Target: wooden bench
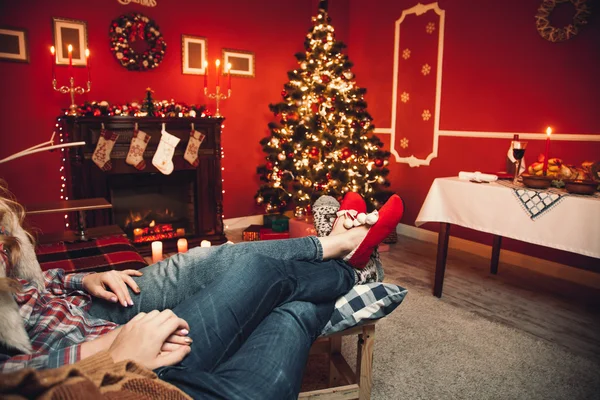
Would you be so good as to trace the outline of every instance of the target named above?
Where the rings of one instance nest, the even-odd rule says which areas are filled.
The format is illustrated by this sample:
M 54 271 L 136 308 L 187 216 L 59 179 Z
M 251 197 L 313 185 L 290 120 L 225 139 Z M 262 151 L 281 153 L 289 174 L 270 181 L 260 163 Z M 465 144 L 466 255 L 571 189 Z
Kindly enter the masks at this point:
M 310 354 L 321 354 L 325 353 L 329 355 L 329 388 L 299 393 L 299 399 L 306 400 L 348 400 L 352 399 L 369 400 L 371 395 L 373 351 L 375 336 L 375 320 L 364 325 L 352 328 L 324 337 L 317 339 L 311 349 Z M 357 335 L 357 355 L 356 370 L 353 371 L 341 353 L 342 338 L 349 335 Z

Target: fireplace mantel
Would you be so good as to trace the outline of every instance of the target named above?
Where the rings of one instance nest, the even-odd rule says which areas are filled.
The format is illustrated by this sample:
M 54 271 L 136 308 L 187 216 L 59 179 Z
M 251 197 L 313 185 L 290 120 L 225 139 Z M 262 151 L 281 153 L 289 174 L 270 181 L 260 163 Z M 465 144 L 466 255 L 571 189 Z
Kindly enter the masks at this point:
M 192 170 L 196 172 L 195 192 L 193 204 L 196 211 L 196 235 L 186 236 L 192 247 L 204 239 L 216 244 L 226 242 L 222 218 L 221 140 L 221 132 L 222 118 L 184 118 L 122 117 L 113 117 L 64 117 L 68 142 L 86 141 L 84 146 L 69 148 L 67 166 L 67 192 L 71 199 L 81 199 L 102 197 L 111 202 L 111 190 L 108 182 L 116 175 L 143 176 L 147 178 L 149 174 L 161 174 L 152 164 L 152 158 L 160 141 L 163 122 L 167 132 L 181 139 L 175 150 L 173 159 L 174 174 L 178 171 Z M 103 124 L 106 129 L 119 135 L 114 147 L 110 155 L 112 166 L 110 170 L 104 171 L 97 167 L 92 158 Z M 136 122 L 139 129 L 149 134 L 151 138 L 144 153 L 145 169 L 140 171 L 125 162 Z M 206 136 L 199 149 L 199 164 L 196 168 L 182 158 L 189 139 L 192 123 L 195 129 Z M 108 210 L 88 212 L 87 223 L 91 228 L 115 223 L 113 212 Z M 176 249 L 176 238 L 164 241 L 165 251 Z M 145 254 L 151 253 L 149 243 L 135 244 L 139 251 Z

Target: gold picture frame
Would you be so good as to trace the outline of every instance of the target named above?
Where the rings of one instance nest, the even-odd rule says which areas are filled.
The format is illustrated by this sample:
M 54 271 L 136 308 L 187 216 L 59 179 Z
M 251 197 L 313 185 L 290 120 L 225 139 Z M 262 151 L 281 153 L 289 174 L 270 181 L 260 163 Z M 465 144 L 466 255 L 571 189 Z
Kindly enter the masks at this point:
M 231 63 L 231 71 L 230 69 L 231 76 L 255 78 L 255 54 L 249 51 L 230 49 L 226 49 L 224 48 L 222 52 L 223 64 L 225 66 Z M 222 68 L 224 76 L 226 73 L 226 67 Z
M 2 26 L 0 29 L 0 60 L 29 63 L 29 56 L 27 34 L 27 30 Z
M 182 35 L 182 74 L 205 75 L 208 61 L 207 54 L 207 38 L 203 37 L 187 35 Z
M 69 65 L 68 50 L 68 45 L 73 45 L 72 60 L 73 66 L 86 66 L 86 60 L 85 51 L 88 47 L 87 38 L 87 25 L 85 21 L 54 17 L 53 20 L 53 28 L 54 44 L 56 51 L 56 65 Z

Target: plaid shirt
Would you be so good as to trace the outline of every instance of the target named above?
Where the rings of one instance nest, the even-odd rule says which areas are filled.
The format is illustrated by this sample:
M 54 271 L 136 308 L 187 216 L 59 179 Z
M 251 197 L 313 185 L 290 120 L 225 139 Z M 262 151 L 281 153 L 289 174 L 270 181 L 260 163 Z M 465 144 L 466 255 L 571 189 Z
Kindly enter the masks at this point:
M 118 325 L 108 321 L 92 317 L 87 312 L 91 303 L 91 297 L 84 292 L 82 283 L 85 273 L 67 274 L 62 269 L 52 269 L 44 272 L 45 285 L 46 291 L 40 292 L 25 280 L 19 280 L 24 289 L 13 296 L 17 303 L 33 348 L 33 353 L 12 356 L 0 354 L 0 372 L 9 372 L 27 367 L 38 368 L 55 368 L 65 364 L 71 364 L 80 360 L 80 347 L 83 342 L 92 340 L 115 329 Z M 0 256 L 0 263 L 8 263 L 7 257 Z

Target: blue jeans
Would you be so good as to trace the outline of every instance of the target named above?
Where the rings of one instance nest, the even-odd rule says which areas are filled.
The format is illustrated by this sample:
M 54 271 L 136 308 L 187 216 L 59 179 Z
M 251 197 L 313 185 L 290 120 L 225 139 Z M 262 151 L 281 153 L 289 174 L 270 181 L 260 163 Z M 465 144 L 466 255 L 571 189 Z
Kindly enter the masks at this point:
M 195 398 L 250 399 L 278 399 L 297 398 L 304 368 L 310 347 L 331 315 L 335 299 L 347 292 L 355 282 L 354 270 L 341 261 L 322 261 L 322 248 L 315 237 L 281 241 L 257 242 L 196 249 L 145 269 L 144 276 L 136 279 L 143 292 L 135 299 L 135 307 L 127 309 L 103 302 L 93 302 L 90 314 L 123 324 L 140 311 L 170 308 L 190 324 L 190 337 L 195 340 L 190 354 L 179 365 L 156 370 L 161 378 L 174 384 Z

